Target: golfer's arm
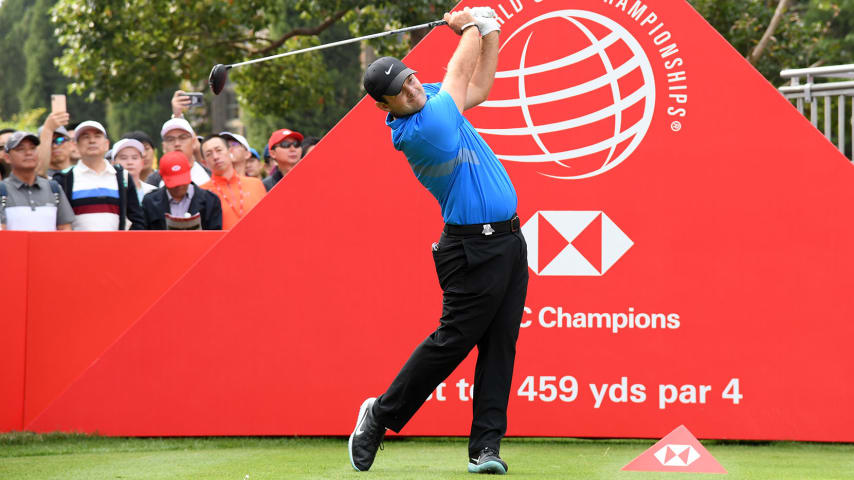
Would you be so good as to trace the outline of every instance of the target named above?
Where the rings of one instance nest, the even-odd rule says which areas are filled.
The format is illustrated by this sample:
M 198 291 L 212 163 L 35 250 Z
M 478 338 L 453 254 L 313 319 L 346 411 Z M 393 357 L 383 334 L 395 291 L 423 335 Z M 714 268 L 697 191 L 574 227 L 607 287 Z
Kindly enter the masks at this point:
M 487 99 L 491 90 L 493 83 L 497 66 L 499 47 L 499 33 L 495 31 L 482 38 L 481 52 L 474 72 L 468 87 L 465 105 L 465 109 L 469 109 L 478 105 Z
M 481 39 L 477 27 L 469 27 L 463 32 L 459 43 L 448 65 L 446 74 L 443 80 L 442 89 L 450 94 L 460 112 L 465 109 L 468 87 L 477 65 L 481 49 Z

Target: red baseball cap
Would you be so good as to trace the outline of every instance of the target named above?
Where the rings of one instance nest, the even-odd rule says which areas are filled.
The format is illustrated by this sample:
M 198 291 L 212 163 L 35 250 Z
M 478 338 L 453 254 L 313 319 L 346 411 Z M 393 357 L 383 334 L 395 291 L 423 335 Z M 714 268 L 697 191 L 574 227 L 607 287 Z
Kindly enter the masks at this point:
M 274 145 L 278 144 L 285 139 L 289 137 L 295 138 L 297 140 L 301 143 L 304 139 L 303 135 L 298 132 L 287 129 L 281 129 L 272 133 L 272 134 L 268 142 L 268 147 L 271 151 Z
M 191 183 L 191 178 L 189 161 L 184 153 L 180 151 L 172 151 L 161 157 L 159 164 L 159 171 L 165 185 L 170 188 Z

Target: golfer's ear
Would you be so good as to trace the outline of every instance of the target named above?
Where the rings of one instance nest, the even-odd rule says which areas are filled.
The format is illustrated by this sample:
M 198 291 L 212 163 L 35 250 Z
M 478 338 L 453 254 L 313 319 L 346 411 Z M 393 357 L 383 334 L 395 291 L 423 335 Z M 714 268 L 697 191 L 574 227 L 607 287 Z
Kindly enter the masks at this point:
M 376 102 L 376 106 L 380 109 L 387 112 L 390 112 L 390 105 L 384 102 Z

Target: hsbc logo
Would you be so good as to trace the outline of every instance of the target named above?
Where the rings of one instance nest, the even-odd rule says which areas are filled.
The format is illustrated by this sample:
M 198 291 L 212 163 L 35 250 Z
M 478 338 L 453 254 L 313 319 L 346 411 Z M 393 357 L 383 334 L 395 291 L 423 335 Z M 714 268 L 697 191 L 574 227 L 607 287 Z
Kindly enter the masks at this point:
M 528 244 L 528 265 L 538 276 L 603 276 L 633 245 L 633 241 L 602 211 L 539 211 L 522 226 L 521 230 Z
M 691 465 L 695 461 L 700 458 L 700 454 L 691 445 L 684 445 L 668 444 L 663 447 L 654 453 L 655 458 L 664 466 L 671 466 L 678 467 Z

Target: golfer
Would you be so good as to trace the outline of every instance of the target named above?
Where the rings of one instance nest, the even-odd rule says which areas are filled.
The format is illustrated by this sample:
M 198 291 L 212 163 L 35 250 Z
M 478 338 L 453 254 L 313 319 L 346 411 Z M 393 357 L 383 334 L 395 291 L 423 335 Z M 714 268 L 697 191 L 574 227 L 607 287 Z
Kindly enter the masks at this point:
M 468 471 L 478 473 L 506 473 L 507 465 L 498 455 L 507 424 L 506 414 L 518 336 L 528 282 L 526 242 L 520 232 L 515 189 L 495 154 L 461 113 L 487 99 L 495 76 L 499 46 L 499 26 L 491 8 L 476 8 L 443 15 L 450 28 L 461 37 L 442 83 L 421 84 L 412 70 L 396 58 L 383 57 L 369 65 L 362 83 L 386 115 L 394 147 L 404 153 L 418 180 L 434 195 L 440 204 L 445 226 L 438 243 L 433 245 L 433 256 L 443 296 L 443 309 L 438 328 L 415 349 L 385 393 L 363 402 L 348 446 L 351 463 L 357 471 L 369 470 L 387 428 L 399 432 L 436 388 L 459 365 L 476 345 L 478 352 L 473 389 L 473 419 L 470 430 Z

